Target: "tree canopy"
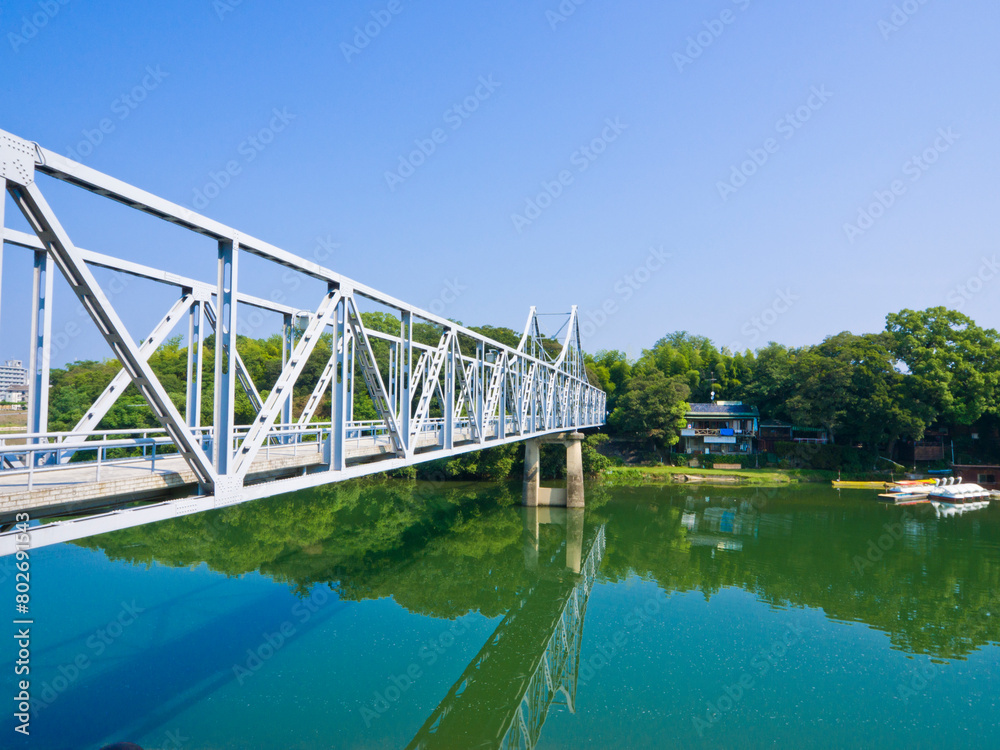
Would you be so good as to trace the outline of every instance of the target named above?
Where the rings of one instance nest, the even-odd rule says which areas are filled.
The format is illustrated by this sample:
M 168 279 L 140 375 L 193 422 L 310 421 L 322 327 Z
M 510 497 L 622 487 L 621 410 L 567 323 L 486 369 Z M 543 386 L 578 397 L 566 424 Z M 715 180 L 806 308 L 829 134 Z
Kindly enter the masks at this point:
M 969 316 L 939 306 L 921 311 L 905 310 L 888 315 L 884 331 L 869 334 L 837 333 L 814 345 L 791 347 L 772 342 L 755 351 L 735 352 L 718 348 L 708 338 L 682 331 L 666 334 L 634 360 L 618 350 L 604 350 L 585 357 L 588 378 L 607 393 L 608 422 L 606 431 L 610 436 L 640 441 L 657 450 L 676 445 L 687 403 L 718 399 L 740 401 L 758 407 L 762 419 L 780 419 L 802 426 L 826 428 L 838 444 L 891 452 L 897 440 L 920 440 L 931 426 L 978 425 L 979 432 L 995 434 L 1000 423 L 1000 333 L 979 327 Z M 80 361 L 52 371 L 50 425 L 53 430 L 71 430 L 118 370 L 117 361 Z M 238 336 L 236 346 L 254 383 L 265 399 L 282 369 L 282 337 L 275 335 L 260 339 Z M 150 357 L 151 365 L 179 409 L 186 401 L 187 353 L 178 337 L 167 341 Z M 158 426 L 154 416 L 133 386 L 129 386 L 101 423 L 103 430 Z M 517 460 L 499 450 L 494 456 L 457 458 L 447 471 L 451 475 L 495 478 L 518 468 Z M 298 415 L 331 356 L 331 337 L 321 337 L 293 391 L 294 411 Z M 374 419 L 377 415 L 359 371 L 355 372 L 354 418 Z M 399 319 L 386 313 L 362 312 L 367 327 L 389 333 L 399 333 Z M 201 424 L 212 424 L 213 367 L 204 367 Z M 471 329 L 515 348 L 520 334 L 509 328 L 484 325 Z M 436 346 L 442 334 L 441 326 L 417 322 L 413 328 L 414 341 Z M 370 342 L 380 371 L 388 378 L 389 344 L 373 336 Z M 236 421 L 247 424 L 255 417 L 252 405 L 241 389 L 237 389 Z M 214 335 L 205 339 L 204 361 L 209 364 L 214 356 Z M 330 419 L 329 397 L 325 398 L 313 419 Z M 439 416 L 440 406 L 434 401 L 431 416 Z M 463 350 L 473 349 L 471 341 L 463 341 Z

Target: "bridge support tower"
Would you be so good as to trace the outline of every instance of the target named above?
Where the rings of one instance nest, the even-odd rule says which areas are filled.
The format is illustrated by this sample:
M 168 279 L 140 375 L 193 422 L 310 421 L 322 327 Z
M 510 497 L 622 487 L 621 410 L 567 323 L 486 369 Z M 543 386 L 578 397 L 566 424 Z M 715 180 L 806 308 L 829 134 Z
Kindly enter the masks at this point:
M 581 432 L 568 432 L 525 440 L 525 449 L 523 493 L 523 505 L 530 507 L 543 506 L 552 506 L 574 508 L 583 508 L 585 504 L 582 459 L 582 443 L 585 437 Z M 566 466 L 567 484 L 566 488 L 544 488 L 540 486 L 540 448 L 541 444 L 563 444 L 566 449 Z

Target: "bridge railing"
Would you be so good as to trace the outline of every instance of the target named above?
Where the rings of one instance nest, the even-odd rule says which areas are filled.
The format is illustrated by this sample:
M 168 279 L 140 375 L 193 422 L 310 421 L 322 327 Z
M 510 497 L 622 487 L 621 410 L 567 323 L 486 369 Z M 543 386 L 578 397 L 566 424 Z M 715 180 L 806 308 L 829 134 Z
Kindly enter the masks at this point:
M 129 465 L 156 473 L 158 458 L 163 469 L 163 459 L 179 457 L 175 441 L 162 429 L 147 429 L 125 430 L 119 429 L 83 433 L 53 432 L 40 434 L 7 434 L 0 441 L 0 477 L 27 476 L 27 491 L 34 489 L 34 478 L 39 475 L 55 476 L 63 469 L 94 469 L 94 482 L 101 482 L 103 467 Z M 272 447 L 282 450 L 282 457 L 296 458 L 302 451 L 322 452 L 325 438 L 330 434 L 331 423 L 327 422 L 307 425 L 276 425 L 274 433 L 266 444 L 263 457 L 265 464 L 269 461 Z M 210 428 L 199 428 L 204 446 L 211 446 L 214 431 Z M 363 427 L 355 431 L 356 441 L 360 446 L 369 430 Z M 244 427 L 236 433 L 245 435 L 250 427 Z M 108 455 L 110 451 L 114 452 L 125 451 L 125 455 Z M 8 491 L 17 485 L 7 485 Z
M 157 456 L 177 455 L 177 445 L 164 428 L 138 428 L 83 431 L 58 431 L 42 433 L 5 433 L 0 439 L 0 475 L 9 476 L 26 472 L 32 467 L 38 471 L 58 469 L 74 458 L 74 465 L 82 463 L 80 454 L 93 456 L 92 460 L 104 464 L 150 458 L 154 465 Z M 321 446 L 329 436 L 334 423 L 325 422 L 274 424 L 264 446 L 266 460 L 270 447 L 293 446 L 308 443 Z M 375 445 L 389 443 L 389 433 L 384 423 L 377 420 L 360 420 L 347 423 L 346 438 L 357 447 L 370 443 Z M 434 435 L 440 443 L 444 430 L 445 420 L 438 418 L 428 420 L 421 428 L 420 435 Z M 200 427 L 193 431 L 199 435 L 204 446 L 210 447 L 216 431 L 211 427 Z M 241 425 L 233 430 L 233 449 L 248 434 L 253 426 Z M 108 458 L 107 449 L 141 449 L 142 453 Z M 455 422 L 456 431 L 471 430 L 471 419 L 460 419 Z

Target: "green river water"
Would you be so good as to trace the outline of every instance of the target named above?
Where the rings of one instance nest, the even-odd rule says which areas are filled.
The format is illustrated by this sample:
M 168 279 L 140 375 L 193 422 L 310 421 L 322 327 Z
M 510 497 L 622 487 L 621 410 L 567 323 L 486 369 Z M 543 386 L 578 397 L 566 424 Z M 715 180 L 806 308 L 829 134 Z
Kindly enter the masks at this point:
M 1000 506 L 941 519 L 930 506 L 886 507 L 870 493 L 811 486 L 777 489 L 588 486 L 586 513 L 520 508 L 519 487 L 385 482 L 339 484 L 32 552 L 32 734 L 27 741 L 13 733 L 9 715 L 0 747 L 88 750 L 126 739 L 148 750 L 509 747 L 570 748 L 768 747 L 891 748 L 999 747 Z M 12 562 L 0 560 L 0 578 L 13 596 Z M 0 651 L 0 670 L 11 676 L 15 649 Z

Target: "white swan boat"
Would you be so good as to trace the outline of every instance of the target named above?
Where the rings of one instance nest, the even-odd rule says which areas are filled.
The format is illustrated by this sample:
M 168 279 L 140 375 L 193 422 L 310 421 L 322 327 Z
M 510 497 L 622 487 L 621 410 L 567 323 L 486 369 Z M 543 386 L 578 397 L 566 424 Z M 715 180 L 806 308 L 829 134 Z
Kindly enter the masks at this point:
M 967 483 L 962 481 L 961 477 L 953 477 L 940 480 L 941 484 L 930 488 L 928 495 L 929 499 L 957 504 L 989 500 L 992 493 L 988 490 L 975 483 Z
M 993 493 L 977 484 L 963 482 L 960 477 L 951 477 L 940 481 L 928 492 L 928 500 L 933 504 L 938 515 L 949 516 L 968 511 L 984 509 L 989 506 Z

